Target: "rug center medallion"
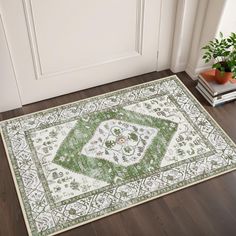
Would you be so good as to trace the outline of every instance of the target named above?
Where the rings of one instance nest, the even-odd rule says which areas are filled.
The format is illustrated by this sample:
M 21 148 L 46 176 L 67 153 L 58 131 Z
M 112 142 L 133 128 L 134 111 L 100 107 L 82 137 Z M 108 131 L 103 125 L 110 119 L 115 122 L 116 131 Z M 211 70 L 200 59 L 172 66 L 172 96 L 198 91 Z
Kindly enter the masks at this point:
M 89 157 L 98 158 L 102 159 L 121 165 L 126 166 L 131 165 L 138 162 L 142 159 L 144 155 L 146 150 L 151 143 L 153 139 L 157 134 L 158 130 L 153 128 L 130 123 L 124 122 L 120 120 L 109 120 L 101 123 L 96 130 L 94 134 L 87 144 L 83 147 L 81 153 Z

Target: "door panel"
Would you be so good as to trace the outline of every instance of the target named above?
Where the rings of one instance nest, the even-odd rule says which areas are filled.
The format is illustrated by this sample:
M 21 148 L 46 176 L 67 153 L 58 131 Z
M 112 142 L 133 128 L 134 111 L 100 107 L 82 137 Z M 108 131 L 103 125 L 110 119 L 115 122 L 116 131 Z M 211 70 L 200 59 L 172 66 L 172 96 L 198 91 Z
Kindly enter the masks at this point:
M 30 8 L 33 16 L 29 24 L 32 34 L 32 43 L 34 46 L 34 56 L 37 63 L 40 74 L 46 76 L 51 73 L 59 73 L 63 71 L 67 71 L 73 69 L 79 69 L 121 58 L 137 55 L 139 52 L 138 44 L 141 39 L 139 36 L 139 30 L 142 20 L 140 16 L 140 11 L 142 11 L 141 1 L 131 0 L 127 1 L 107 0 L 100 1 L 93 4 L 94 0 L 82 0 L 78 6 L 78 0 L 71 0 L 69 5 L 67 0 L 54 0 L 50 1 L 32 0 Z M 80 5 L 84 6 L 81 9 Z
M 99 1 L 93 0 L 3 0 L 3 15 L 7 31 L 8 39 L 18 82 L 21 97 L 23 104 L 29 103 L 114 81 L 156 70 L 159 22 L 160 14 L 160 0 L 103 0 Z

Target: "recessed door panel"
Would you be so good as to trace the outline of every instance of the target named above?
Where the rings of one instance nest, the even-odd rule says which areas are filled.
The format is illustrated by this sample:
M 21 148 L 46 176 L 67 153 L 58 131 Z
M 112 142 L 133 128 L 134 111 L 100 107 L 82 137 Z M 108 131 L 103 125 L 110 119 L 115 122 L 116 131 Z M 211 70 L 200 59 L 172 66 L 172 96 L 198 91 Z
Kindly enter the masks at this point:
M 47 0 L 3 0 L 4 20 L 6 26 L 8 39 L 15 69 L 22 102 L 25 104 L 99 85 L 156 70 L 157 62 L 158 37 L 160 18 L 161 0 Z

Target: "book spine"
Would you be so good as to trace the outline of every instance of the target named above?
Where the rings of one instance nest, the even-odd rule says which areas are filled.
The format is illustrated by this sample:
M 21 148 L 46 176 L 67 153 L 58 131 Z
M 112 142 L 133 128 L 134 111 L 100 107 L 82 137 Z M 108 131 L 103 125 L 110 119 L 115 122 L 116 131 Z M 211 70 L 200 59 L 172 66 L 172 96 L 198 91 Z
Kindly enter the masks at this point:
M 235 90 L 230 92 L 226 92 L 222 94 L 216 93 L 219 95 L 214 95 L 211 93 L 210 92 L 206 86 L 204 86 L 206 85 L 201 83 L 203 82 L 199 81 L 198 83 L 202 90 L 214 101 L 224 99 L 229 99 L 233 98 L 236 94 L 236 91 Z
M 210 94 L 213 96 L 217 95 L 217 92 L 213 91 L 204 78 L 200 75 L 199 76 L 199 80 L 198 81 L 205 87 L 206 87 Z
M 210 105 L 214 107 L 216 105 L 210 101 L 208 97 L 204 94 L 198 86 L 196 88 L 208 102 Z
M 228 99 L 232 98 L 236 96 L 236 91 L 232 92 L 227 94 L 221 95 L 216 98 L 220 99 Z
M 203 84 L 198 83 L 197 85 L 197 89 L 198 87 L 201 91 L 202 92 L 206 95 L 204 96 L 207 96 L 209 100 L 213 103 L 215 100 L 212 96 L 213 95 L 209 94 L 209 93 L 205 88 L 205 87 L 201 85 Z
M 229 98 L 226 98 L 218 100 L 217 101 L 216 103 L 218 104 L 219 103 L 231 101 L 236 99 L 236 95 L 233 96 Z
M 224 103 L 235 100 L 236 98 L 236 94 L 230 98 L 223 99 L 217 100 L 212 101 L 205 93 L 206 92 L 203 92 L 199 86 L 196 86 L 196 88 L 209 103 L 214 107 L 218 105 L 224 104 Z

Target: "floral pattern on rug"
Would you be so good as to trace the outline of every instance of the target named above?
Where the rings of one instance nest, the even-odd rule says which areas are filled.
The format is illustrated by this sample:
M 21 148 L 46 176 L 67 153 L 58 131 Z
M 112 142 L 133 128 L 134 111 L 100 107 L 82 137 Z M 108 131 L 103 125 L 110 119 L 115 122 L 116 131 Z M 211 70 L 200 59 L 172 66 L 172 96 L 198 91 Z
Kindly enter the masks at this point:
M 109 120 L 100 124 L 90 141 L 83 147 L 81 153 L 89 157 L 100 158 L 114 163 L 120 165 L 126 166 L 131 165 L 137 163 L 141 160 L 145 153 L 147 148 L 151 143 L 153 139 L 156 135 L 158 131 L 152 128 L 135 124 L 128 123 L 121 120 Z
M 6 121 L 0 123 L 2 136 L 4 141 L 12 171 L 28 230 L 30 235 L 41 236 L 54 234 L 144 202 L 235 169 L 236 165 L 236 149 L 235 145 L 184 86 L 177 77 L 172 76 L 163 79 L 95 97 Z

